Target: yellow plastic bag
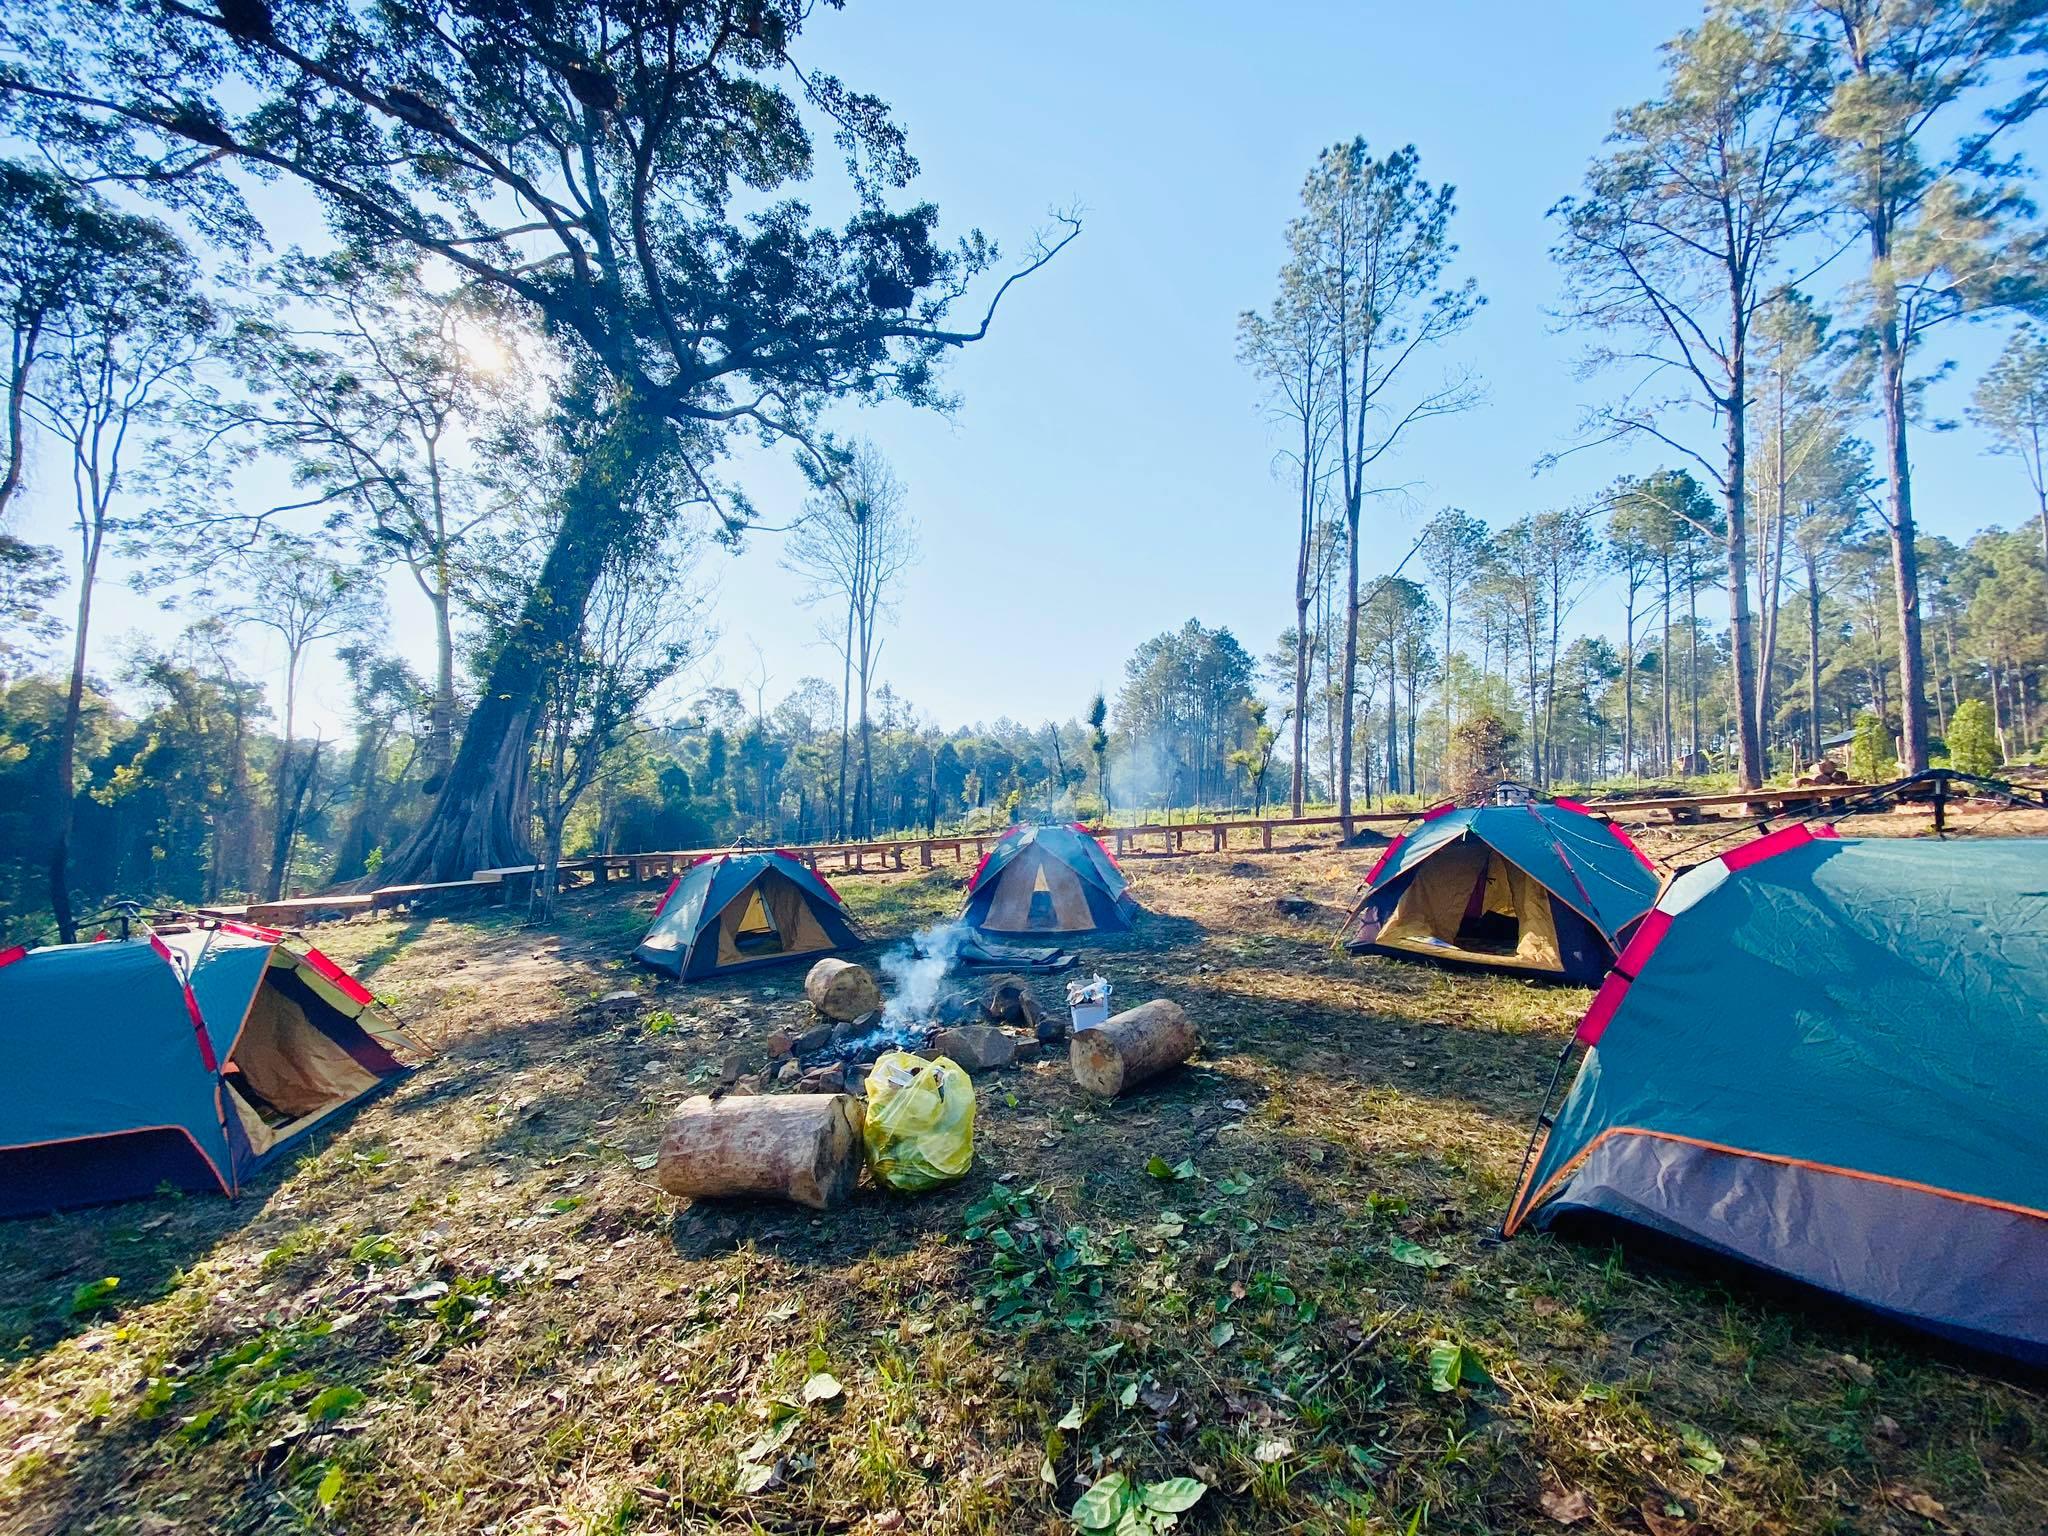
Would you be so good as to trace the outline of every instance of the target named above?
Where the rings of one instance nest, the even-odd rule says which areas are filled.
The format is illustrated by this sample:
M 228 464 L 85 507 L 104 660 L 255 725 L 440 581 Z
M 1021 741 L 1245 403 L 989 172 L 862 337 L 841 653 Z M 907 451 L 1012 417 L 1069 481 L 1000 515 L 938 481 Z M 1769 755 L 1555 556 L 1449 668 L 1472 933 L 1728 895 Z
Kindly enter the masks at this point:
M 909 1052 L 889 1051 L 878 1057 L 866 1081 L 867 1108 L 863 1133 L 868 1164 L 879 1181 L 893 1190 L 920 1192 L 965 1175 L 973 1160 L 974 1087 L 967 1073 L 948 1057 L 927 1060 Z

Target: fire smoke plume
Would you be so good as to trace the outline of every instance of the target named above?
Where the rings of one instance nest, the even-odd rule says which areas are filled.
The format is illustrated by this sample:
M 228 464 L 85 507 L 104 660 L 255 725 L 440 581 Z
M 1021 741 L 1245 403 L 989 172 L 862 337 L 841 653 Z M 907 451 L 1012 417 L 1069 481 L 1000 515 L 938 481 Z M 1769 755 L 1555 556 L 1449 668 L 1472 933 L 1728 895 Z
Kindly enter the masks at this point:
M 969 931 L 959 923 L 936 924 L 914 933 L 909 941 L 883 955 L 876 965 L 889 984 L 891 994 L 884 1008 L 882 1025 L 885 1030 L 900 1031 L 923 1025 L 933 1017 L 942 985 L 957 961 L 959 950 Z

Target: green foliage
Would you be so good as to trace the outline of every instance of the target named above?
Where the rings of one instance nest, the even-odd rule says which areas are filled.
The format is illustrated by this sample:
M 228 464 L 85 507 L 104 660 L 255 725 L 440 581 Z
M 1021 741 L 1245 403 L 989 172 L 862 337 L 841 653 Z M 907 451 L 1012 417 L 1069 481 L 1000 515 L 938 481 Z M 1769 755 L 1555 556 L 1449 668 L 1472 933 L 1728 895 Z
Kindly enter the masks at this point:
M 1085 1532 L 1107 1532 L 1114 1536 L 1154 1536 L 1173 1527 L 1181 1514 L 1194 1507 L 1208 1491 L 1205 1484 L 1186 1475 L 1150 1484 L 1136 1483 L 1121 1472 L 1103 1476 L 1080 1496 L 1070 1514 L 1075 1524 Z
M 1445 1341 L 1433 1344 L 1429 1350 L 1427 1360 L 1431 1389 L 1438 1393 L 1449 1393 L 1461 1386 L 1484 1387 L 1492 1385 L 1492 1380 L 1477 1353 L 1465 1344 Z
M 68 1303 L 69 1314 L 74 1317 L 83 1317 L 112 1306 L 121 1282 L 119 1276 L 106 1276 L 80 1285 L 74 1289 Z
M 1898 766 L 1892 737 L 1882 718 L 1873 712 L 1865 711 L 1856 717 L 1854 738 L 1851 745 L 1849 773 L 1858 783 L 1887 783 L 1898 775 Z
M 1958 771 L 1983 776 L 1992 774 L 2003 762 L 1990 706 L 1984 700 L 1968 699 L 1957 708 L 1950 722 L 1947 738 L 1950 765 Z

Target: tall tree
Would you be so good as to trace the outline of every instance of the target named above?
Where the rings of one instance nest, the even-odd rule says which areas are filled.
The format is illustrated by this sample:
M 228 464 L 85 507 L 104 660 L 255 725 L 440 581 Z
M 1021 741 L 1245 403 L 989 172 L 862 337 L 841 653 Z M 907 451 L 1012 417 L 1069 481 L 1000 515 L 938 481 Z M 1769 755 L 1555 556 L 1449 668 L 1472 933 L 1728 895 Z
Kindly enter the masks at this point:
M 373 569 L 327 557 L 305 539 L 275 538 L 244 559 L 237 574 L 241 597 L 220 610 L 220 616 L 233 626 L 261 628 L 274 634 L 283 652 L 283 733 L 274 780 L 275 815 L 271 856 L 262 897 L 269 902 L 280 899 L 288 873 L 305 797 L 318 766 L 323 744 L 316 738 L 303 764 L 299 761 L 296 729 L 299 686 L 306 658 L 320 642 L 345 635 L 361 641 L 382 621 L 382 594 Z
M 1990 451 L 2019 458 L 2036 499 L 2044 562 L 2048 562 L 2048 340 L 2030 326 L 2022 326 L 2014 333 L 1973 394 L 1971 417 L 1991 437 Z
M 1610 490 L 1607 501 L 1610 510 L 1606 533 L 1606 566 L 1619 577 L 1623 607 L 1624 631 L 1621 664 L 1622 705 L 1622 773 L 1625 777 L 1637 771 L 1635 706 L 1638 622 L 1644 591 L 1658 570 L 1657 549 L 1666 517 L 1660 505 L 1644 491 L 1642 481 L 1624 478 Z
M 809 601 L 834 601 L 844 605 L 843 671 L 839 802 L 843 836 L 862 837 L 871 830 L 872 806 L 870 693 L 881 644 L 881 620 L 897 599 L 896 583 L 917 557 L 917 529 L 906 508 L 907 491 L 874 444 L 863 441 L 846 451 L 828 486 L 810 500 L 805 520 L 790 538 L 782 563 L 806 581 Z M 850 817 L 847 813 L 849 717 L 858 719 L 860 746 Z M 858 687 L 858 714 L 852 712 L 853 688 Z
M 532 888 L 531 915 L 539 922 L 552 916 L 566 824 L 649 699 L 701 653 L 709 635 L 702 622 L 705 593 L 690 580 L 701 539 L 685 524 L 612 557 L 592 596 L 577 644 L 549 668 L 541 726 L 535 742 L 534 813 L 540 829 L 542 869 Z
M 1702 24 L 1666 44 L 1663 94 L 1618 114 L 1609 149 L 1588 172 L 1585 194 L 1556 205 L 1563 233 L 1555 253 L 1568 273 L 1567 315 L 1576 322 L 1618 338 L 1593 350 L 1589 366 L 1631 368 L 1638 381 L 1620 401 L 1595 412 L 1601 438 L 1646 434 L 1688 455 L 1706 471 L 1722 494 L 1737 718 L 1737 770 L 1744 788 L 1761 784 L 1763 764 L 1756 724 L 1756 661 L 1751 630 L 1747 496 L 1750 345 L 1759 314 L 1784 283 L 1786 265 L 1824 216 L 1829 153 L 1817 129 L 1827 101 L 1824 50 L 1787 26 L 1779 10 L 1716 4 Z M 1672 417 L 1702 411 L 1724 434 L 1718 455 L 1689 446 Z
M 219 234 L 246 239 L 257 223 L 241 194 L 241 175 L 291 178 L 313 191 L 351 246 L 425 252 L 529 315 L 590 379 L 590 408 L 606 429 L 589 442 L 528 608 L 494 646 L 479 700 L 431 817 L 386 866 L 397 881 L 452 877 L 525 857 L 528 749 L 549 658 L 573 641 L 607 557 L 641 535 L 632 479 L 642 461 L 669 454 L 735 533 L 750 522 L 745 500 L 717 478 L 720 457 L 742 435 L 791 445 L 816 463 L 819 413 L 841 397 L 938 402 L 941 357 L 987 335 L 1004 294 L 1079 232 L 1073 219 L 1035 248 L 964 325 L 947 317 L 999 257 L 978 232 L 947 248 L 932 204 L 891 205 L 917 168 L 884 104 L 794 60 L 807 0 L 589 0 L 561 7 L 475 6 L 456 0 L 397 0 L 367 8 L 341 0 L 245 0 L 220 11 L 109 0 L 27 0 L 15 8 L 0 89 L 10 124 L 60 160 L 178 202 Z M 850 169 L 852 213 L 835 229 L 777 192 L 814 171 L 813 121 L 827 123 Z
M 1107 762 L 1110 745 L 1110 739 L 1107 728 L 1108 710 L 1106 699 L 1099 690 L 1091 698 L 1085 718 L 1089 733 L 1089 752 L 1095 763 L 1097 794 L 1106 817 L 1110 807 L 1107 774 Z
M 101 564 L 110 539 L 135 523 L 168 476 L 151 462 L 173 458 L 163 444 L 172 407 L 213 339 L 216 315 L 197 291 L 195 265 L 185 247 L 165 225 L 137 216 L 107 213 L 108 243 L 87 277 L 71 290 L 62 312 L 46 319 L 41 367 L 28 381 L 26 396 L 29 415 L 63 446 L 69 461 L 77 555 L 73 646 L 65 707 L 53 760 L 56 823 L 50 830 L 48 865 L 52 912 L 63 942 L 75 939 L 76 926 L 69 886 L 77 741 L 86 684 L 93 606 Z
M 1273 410 L 1289 436 L 1280 458 L 1291 470 L 1296 489 L 1297 530 L 1294 593 L 1291 807 L 1293 815 L 1301 816 L 1305 790 L 1305 743 L 1312 643 L 1309 624 L 1317 523 L 1322 513 L 1328 477 L 1327 458 L 1337 420 L 1330 317 L 1318 295 L 1311 228 L 1304 219 L 1289 224 L 1290 258 L 1280 273 L 1280 291 L 1268 313 L 1245 312 L 1239 319 L 1239 357 L 1269 388 Z
M 1884 516 L 1891 545 L 1900 677 L 1901 757 L 1909 772 L 1922 771 L 1928 761 L 1920 591 L 1907 428 L 1915 405 L 1914 355 L 1926 334 L 1947 322 L 1992 308 L 2041 303 L 2048 239 L 2021 226 L 2033 211 L 2014 177 L 2016 164 L 2005 152 L 2012 130 L 2039 110 L 2043 100 L 2043 75 L 2031 70 L 2009 90 L 1998 89 L 1997 67 L 2017 55 L 2035 61 L 2048 46 L 2048 14 L 2036 0 L 1802 0 L 1809 27 L 1832 44 L 1835 75 L 1830 109 L 1820 126 L 1839 157 L 1839 196 L 1865 241 L 1869 265 L 1854 294 L 1860 310 L 1855 339 L 1872 373 L 1883 419 L 1882 458 L 1888 484 Z
M 303 499 L 282 510 L 327 510 L 329 530 L 355 533 L 368 559 L 403 565 L 432 614 L 435 658 L 427 747 L 436 774 L 445 774 L 453 760 L 457 717 L 455 609 L 462 565 L 478 531 L 504 503 L 486 483 L 479 456 L 519 461 L 519 474 L 528 475 L 530 454 L 491 440 L 499 430 L 529 448 L 533 426 L 511 407 L 516 390 L 532 385 L 510 365 L 515 350 L 475 291 L 436 292 L 426 284 L 417 258 L 378 262 L 340 253 L 314 260 L 296 253 L 266 274 L 271 305 L 237 326 L 232 353 L 249 393 L 222 408 L 226 420 L 254 431 L 265 446 L 289 463 Z
M 1468 408 L 1477 398 L 1469 373 L 1454 370 L 1431 385 L 1413 386 L 1414 362 L 1466 326 L 1482 302 L 1474 280 L 1453 284 L 1445 276 L 1457 248 L 1448 231 L 1455 204 L 1455 188 L 1434 186 L 1422 177 L 1413 145 L 1376 160 L 1361 137 L 1324 151 L 1302 189 L 1303 212 L 1291 240 L 1304 280 L 1323 316 L 1335 381 L 1338 482 L 1347 564 L 1337 782 L 1338 811 L 1349 831 L 1358 665 L 1360 523 L 1364 499 L 1381 488 L 1372 484 L 1376 466 L 1419 421 Z
M 1446 507 L 1425 526 L 1419 552 L 1434 589 L 1433 594 L 1442 617 L 1444 752 L 1448 759 L 1451 735 L 1456 723 L 1449 661 L 1455 649 L 1456 612 L 1483 575 L 1489 530 L 1484 522 L 1460 509 Z
M 0 466 L 0 517 L 22 488 L 29 423 L 29 389 L 51 328 L 90 288 L 98 262 L 118 255 L 116 246 L 128 227 L 103 200 L 77 190 L 45 168 L 0 159 L 0 321 L 10 342 L 5 379 L 5 461 Z
M 1750 496 L 1757 546 L 1756 572 L 1758 653 L 1756 709 L 1759 740 L 1767 743 L 1775 713 L 1773 692 L 1790 524 L 1809 463 L 1825 452 L 1836 434 L 1837 413 L 1829 409 L 1818 366 L 1826 355 L 1828 318 L 1803 296 L 1787 290 L 1759 316 L 1755 363 L 1762 428 L 1757 470 L 1751 477 Z

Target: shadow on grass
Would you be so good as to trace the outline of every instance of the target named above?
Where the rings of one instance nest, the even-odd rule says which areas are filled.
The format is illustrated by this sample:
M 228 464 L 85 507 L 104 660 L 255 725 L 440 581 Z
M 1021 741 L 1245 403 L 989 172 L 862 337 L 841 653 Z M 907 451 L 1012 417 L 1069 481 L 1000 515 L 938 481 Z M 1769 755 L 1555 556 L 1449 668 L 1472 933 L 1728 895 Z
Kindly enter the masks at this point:
M 68 1338 L 94 1328 L 122 1322 L 130 1312 L 176 1292 L 191 1269 L 229 1239 L 266 1219 L 272 1195 L 307 1161 L 318 1157 L 376 1098 L 354 1111 L 333 1116 L 288 1158 L 251 1179 L 235 1197 L 165 1188 L 152 1197 L 0 1222 L 0 1365 L 9 1365 L 42 1354 Z
M 400 956 L 404 950 L 424 934 L 433 919 L 423 914 L 414 914 L 387 932 L 380 935 L 372 948 L 351 962 L 349 968 L 357 980 L 365 982 Z

